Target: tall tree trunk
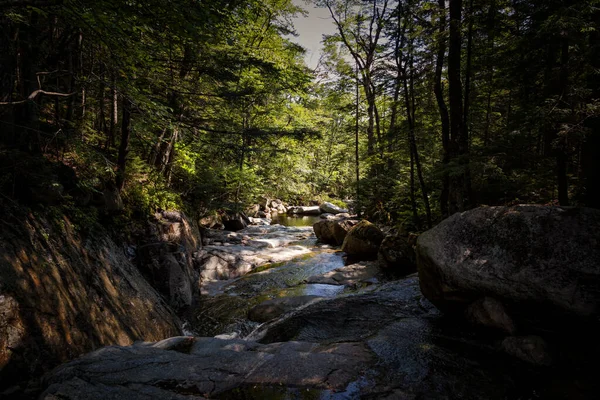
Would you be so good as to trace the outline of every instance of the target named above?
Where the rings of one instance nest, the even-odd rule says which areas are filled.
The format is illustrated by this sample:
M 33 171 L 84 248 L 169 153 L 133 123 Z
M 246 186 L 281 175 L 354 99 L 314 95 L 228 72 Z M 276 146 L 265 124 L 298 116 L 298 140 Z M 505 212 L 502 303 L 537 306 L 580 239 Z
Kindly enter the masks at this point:
M 468 167 L 468 139 L 464 127 L 463 101 L 461 79 L 461 30 L 462 8 L 462 0 L 450 0 L 449 5 L 450 15 L 449 44 L 448 65 L 449 87 L 450 125 L 450 140 L 449 147 L 451 156 L 450 161 L 454 160 L 460 165 L 460 172 L 450 179 L 449 202 L 449 213 L 452 214 L 458 211 L 464 211 L 468 205 L 468 195 L 466 192 L 466 172 L 465 168 Z
M 131 118 L 131 104 L 129 99 L 123 97 L 121 129 L 121 139 L 119 147 L 117 163 L 116 182 L 117 190 L 122 191 L 125 182 L 126 162 L 127 157 L 131 132 L 130 120 Z
M 355 70 L 355 74 L 356 78 L 355 85 L 355 154 L 356 194 L 355 204 L 357 205 L 358 213 L 360 217 L 360 175 L 359 152 L 359 114 L 360 108 L 359 109 L 360 100 L 358 66 L 356 63 Z
M 558 188 L 558 198 L 560 206 L 569 206 L 568 188 L 567 161 L 568 163 L 566 137 L 558 137 L 557 135 L 554 146 L 556 160 L 557 184 Z M 565 108 L 569 107 L 568 79 L 569 43 L 568 37 L 563 37 L 562 40 L 560 76 L 559 75 L 560 95 L 560 101 Z
M 111 103 L 110 122 L 108 136 L 106 145 L 106 149 L 115 147 L 115 142 L 116 132 L 118 124 L 118 94 L 116 84 L 116 79 L 115 75 L 113 75 L 111 87 Z
M 410 157 L 410 180 L 409 184 L 410 190 L 409 192 L 411 207 L 413 214 L 414 222 L 418 229 L 420 229 L 420 221 L 417 206 L 415 192 L 415 171 L 414 154 L 412 150 L 412 146 L 409 145 Z M 410 134 L 409 132 L 408 142 L 410 143 Z
M 412 39 L 408 48 L 409 53 L 406 61 L 409 65 L 404 64 L 402 71 L 403 81 L 405 104 L 408 127 L 408 141 L 411 158 L 411 201 L 414 201 L 414 167 L 416 167 L 417 174 L 419 181 L 427 218 L 427 224 L 430 229 L 432 224 L 431 211 L 428 197 L 428 193 L 423 176 L 420 160 L 416 144 L 415 131 L 416 127 L 415 110 L 414 81 L 413 54 Z
M 442 188 L 440 196 L 440 207 L 441 213 L 444 218 L 450 215 L 448 207 L 449 199 L 449 178 L 448 165 L 450 157 L 449 140 L 450 142 L 450 124 L 448 110 L 443 94 L 442 81 L 441 83 L 446 47 L 446 40 L 445 36 L 446 28 L 446 17 L 445 0 L 438 0 L 439 23 L 438 32 L 438 49 L 437 53 L 435 74 L 434 91 L 439 110 L 441 122 L 442 134 L 443 156 L 442 162 L 443 166 L 442 184 Z
M 460 139 L 459 146 L 459 152 L 463 163 L 464 177 L 463 183 L 464 187 L 463 190 L 465 198 L 465 209 L 470 207 L 473 200 L 473 196 L 471 184 L 471 175 L 469 159 L 470 137 L 471 133 L 470 126 L 470 100 L 471 88 L 472 66 L 473 30 L 474 17 L 473 0 L 469 0 L 469 19 L 467 45 L 467 58 L 465 74 L 465 97 L 464 102 L 463 133 Z

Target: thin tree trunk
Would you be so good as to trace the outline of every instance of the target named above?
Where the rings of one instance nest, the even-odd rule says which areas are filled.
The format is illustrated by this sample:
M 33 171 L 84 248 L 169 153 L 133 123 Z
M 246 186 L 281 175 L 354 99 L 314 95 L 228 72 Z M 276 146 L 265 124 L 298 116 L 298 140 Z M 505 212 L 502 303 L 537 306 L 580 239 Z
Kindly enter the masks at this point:
M 424 204 L 426 211 L 428 228 L 431 228 L 432 221 L 431 218 L 431 212 L 428 195 L 423 176 L 418 151 L 416 144 L 415 133 L 416 124 L 415 115 L 414 86 L 413 80 L 414 74 L 412 63 L 412 41 L 408 48 L 411 53 L 408 58 L 410 62 L 408 69 L 410 72 L 407 78 L 407 67 L 405 63 L 402 73 L 404 84 L 404 91 L 405 105 L 407 117 L 407 121 L 409 126 L 408 133 L 408 139 L 411 161 L 411 201 L 414 201 L 414 168 L 416 165 L 417 174 L 419 181 Z M 410 79 L 410 88 L 408 82 Z
M 116 131 L 118 124 L 118 94 L 116 84 L 116 77 L 113 76 L 112 80 L 111 95 L 111 104 L 110 123 L 107 141 L 106 148 L 115 148 L 115 143 Z
M 557 169 L 558 198 L 560 206 L 569 206 L 568 187 L 567 165 L 568 159 L 566 151 L 566 137 L 559 137 L 555 146 L 554 150 L 556 158 Z M 561 60 L 561 65 L 559 81 L 560 89 L 560 98 L 565 108 L 569 106 L 568 95 L 568 72 L 569 50 L 569 40 L 567 36 L 562 39 Z
M 468 203 L 467 193 L 465 191 L 466 172 L 464 169 L 468 164 L 468 160 L 463 159 L 467 156 L 468 143 L 468 139 L 465 134 L 464 127 L 463 98 L 460 72 L 461 68 L 461 34 L 462 0 L 449 0 L 450 17 L 448 67 L 449 85 L 450 129 L 450 141 L 449 146 L 451 155 L 450 160 L 454 159 L 459 163 L 461 170 L 455 177 L 450 178 L 449 203 L 449 210 L 450 214 L 459 211 L 464 211 Z
M 359 88 L 358 65 L 356 63 L 355 70 L 355 74 L 356 78 L 355 85 L 355 163 L 356 185 L 356 198 L 355 202 L 358 213 L 360 217 L 360 176 L 359 153 L 359 94 Z
M 446 40 L 445 36 L 446 28 L 446 17 L 445 0 L 438 0 L 439 17 L 438 40 L 438 51 L 436 61 L 434 91 L 440 114 L 442 133 L 443 157 L 442 162 L 443 166 L 442 185 L 442 190 L 440 196 L 440 207 L 441 213 L 444 218 L 449 216 L 449 177 L 448 166 L 450 158 L 450 150 L 449 146 L 450 138 L 450 126 L 448 110 L 445 102 L 441 80 L 442 76 L 446 46 Z
M 123 98 L 121 129 L 121 139 L 119 147 L 118 157 L 117 161 L 116 184 L 118 190 L 122 191 L 125 182 L 126 162 L 131 132 L 130 120 L 131 118 L 131 105 L 129 99 Z

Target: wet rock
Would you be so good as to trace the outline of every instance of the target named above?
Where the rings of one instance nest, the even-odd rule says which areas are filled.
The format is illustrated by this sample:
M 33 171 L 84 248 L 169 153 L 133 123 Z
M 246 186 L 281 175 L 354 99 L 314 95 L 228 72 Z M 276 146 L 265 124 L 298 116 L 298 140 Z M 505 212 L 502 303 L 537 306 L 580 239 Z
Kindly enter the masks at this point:
M 250 309 L 248 313 L 248 319 L 257 322 L 266 322 L 274 319 L 285 313 L 295 310 L 319 300 L 323 299 L 321 296 L 307 296 L 285 297 L 268 300 Z
M 468 307 L 465 312 L 466 317 L 472 324 L 488 328 L 499 330 L 507 334 L 511 335 L 515 333 L 516 329 L 515 325 L 512 319 L 508 314 L 501 302 L 493 298 L 485 297 L 484 298 L 477 300 Z
M 326 213 L 334 214 L 348 213 L 348 210 L 335 205 L 329 202 L 325 202 L 320 205 L 320 208 L 321 212 Z
M 405 276 L 417 271 L 416 264 L 416 257 L 413 249 L 403 236 L 389 235 L 383 239 L 379 248 L 377 257 L 380 267 L 386 271 L 396 276 Z
M 362 284 L 377 282 L 381 272 L 377 262 L 368 262 L 368 261 L 342 267 L 321 275 L 313 276 L 307 279 L 307 283 L 312 283 L 336 285 L 351 286 L 355 286 Z
M 201 399 L 207 397 L 214 398 L 235 388 L 269 386 L 290 386 L 334 390 L 341 390 L 358 377 L 364 365 L 372 362 L 372 356 L 363 344 L 345 343 L 326 345 L 296 342 L 263 345 L 253 342 L 234 339 L 196 338 L 187 353 L 162 349 L 154 346 L 142 345 L 127 347 L 108 347 L 89 354 L 57 369 L 47 378 L 48 386 L 40 398 L 46 400 L 59 398 L 64 400 L 85 398 L 95 400 L 104 400 L 109 398 L 128 399 Z
M 351 255 L 366 259 L 375 258 L 377 254 L 380 245 L 384 238 L 384 235 L 381 230 L 371 223 L 365 220 L 363 220 L 348 231 L 342 245 L 342 250 L 348 254 Z
M 294 340 L 317 342 L 357 341 L 370 336 L 377 332 L 380 328 L 397 319 L 412 316 L 428 314 L 434 308 L 430 305 L 422 306 L 416 299 L 421 297 L 417 278 L 413 277 L 402 281 L 392 282 L 383 286 L 373 293 L 367 293 L 332 299 L 323 300 L 298 311 L 283 319 L 266 324 L 253 333 L 250 338 L 266 343 Z
M 217 280 L 230 279 L 244 275 L 257 267 L 265 264 L 286 261 L 310 253 L 310 249 L 300 246 L 289 246 L 293 242 L 308 238 L 311 233 L 309 227 L 303 228 L 286 227 L 279 225 L 271 225 L 267 226 L 250 226 L 241 231 L 233 232 L 208 230 L 204 234 L 206 245 L 193 256 L 195 270 L 199 273 L 202 280 Z
M 510 207 L 484 207 L 454 215 L 419 237 L 417 247 L 418 267 L 422 291 L 436 306 L 445 311 L 460 311 L 482 296 L 491 296 L 502 302 L 516 322 L 542 329 L 562 330 L 565 324 L 577 322 L 587 325 L 587 329 L 596 326 L 600 313 L 600 210 L 581 208 L 521 205 Z
M 271 220 L 266 218 L 257 218 L 249 217 L 250 224 L 253 225 L 264 226 L 269 225 L 271 224 Z
M 503 351 L 510 355 L 528 363 L 540 366 L 547 366 L 552 365 L 552 358 L 549 352 L 547 343 L 540 336 L 526 336 L 520 337 L 512 336 L 505 338 L 502 342 L 501 347 Z

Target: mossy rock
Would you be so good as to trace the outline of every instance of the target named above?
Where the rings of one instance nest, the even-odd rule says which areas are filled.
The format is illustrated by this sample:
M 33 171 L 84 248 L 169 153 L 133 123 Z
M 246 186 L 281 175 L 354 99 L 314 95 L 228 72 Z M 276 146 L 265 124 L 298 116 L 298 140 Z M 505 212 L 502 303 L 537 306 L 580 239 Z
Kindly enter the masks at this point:
M 346 252 L 347 254 L 357 256 L 361 258 L 375 258 L 377 254 L 380 245 L 384 238 L 383 232 L 373 224 L 365 220 L 363 220 L 351 229 L 348 232 L 342 245 L 342 251 Z

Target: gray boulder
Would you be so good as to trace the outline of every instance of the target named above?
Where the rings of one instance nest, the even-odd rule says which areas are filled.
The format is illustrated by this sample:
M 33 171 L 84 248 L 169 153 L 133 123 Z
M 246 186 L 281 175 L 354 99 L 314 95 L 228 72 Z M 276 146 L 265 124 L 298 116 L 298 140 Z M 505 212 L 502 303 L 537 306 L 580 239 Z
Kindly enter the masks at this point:
M 446 311 L 460 311 L 477 299 L 487 296 L 494 297 L 505 305 L 513 318 L 531 323 L 531 326 L 543 326 L 559 329 L 567 321 L 588 321 L 596 324 L 600 313 L 600 210 L 593 209 L 526 205 L 509 207 L 483 207 L 454 215 L 420 236 L 417 243 L 417 254 L 420 283 L 423 294 L 439 308 Z
M 323 213 L 338 214 L 344 213 L 348 213 L 348 210 L 337 206 L 329 202 L 325 202 L 320 205 L 320 209 Z
M 292 207 L 288 208 L 287 212 L 291 214 L 310 215 L 319 215 L 322 213 L 320 207 L 318 206 L 294 206 L 296 207 Z

